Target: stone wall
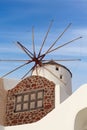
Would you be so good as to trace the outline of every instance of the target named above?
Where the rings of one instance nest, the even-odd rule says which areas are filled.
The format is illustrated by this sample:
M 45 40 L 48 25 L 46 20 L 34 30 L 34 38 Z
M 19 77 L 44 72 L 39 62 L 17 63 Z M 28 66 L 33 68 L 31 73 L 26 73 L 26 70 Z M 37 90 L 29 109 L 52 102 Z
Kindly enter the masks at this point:
M 5 126 L 19 125 L 22 124 L 32 123 L 37 121 L 41 119 L 45 116 L 51 111 L 55 108 L 55 84 L 52 82 L 43 77 L 37 76 L 32 76 L 23 80 L 14 88 L 10 90 L 8 90 L 6 110 L 6 115 Z

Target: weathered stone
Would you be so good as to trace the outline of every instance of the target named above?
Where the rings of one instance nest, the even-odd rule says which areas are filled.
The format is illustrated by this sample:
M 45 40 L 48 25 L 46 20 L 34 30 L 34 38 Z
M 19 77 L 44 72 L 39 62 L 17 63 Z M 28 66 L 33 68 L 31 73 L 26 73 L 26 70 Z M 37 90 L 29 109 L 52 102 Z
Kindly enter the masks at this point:
M 41 119 L 45 116 L 51 111 L 54 109 L 55 105 L 55 84 L 52 82 L 43 77 L 37 76 L 33 76 L 29 77 L 21 81 L 17 86 L 10 90 L 8 92 L 7 105 L 5 125 L 8 126 L 24 124 L 28 123 L 32 123 L 37 121 Z M 26 110 L 29 107 L 27 106 L 25 110 L 25 111 L 19 111 L 19 112 L 17 111 L 16 113 L 15 108 L 16 102 L 15 95 L 19 94 L 24 95 L 22 94 L 28 93 L 33 91 L 42 90 L 43 88 L 44 92 L 44 93 L 43 97 L 41 95 L 42 91 L 41 94 L 40 92 L 38 98 L 43 98 L 43 103 L 43 107 L 32 110 Z M 27 100 L 27 99 L 26 95 L 23 100 L 26 102 L 25 99 Z M 32 97 L 32 100 L 36 98 Z M 42 105 L 40 104 L 39 104 L 40 106 Z

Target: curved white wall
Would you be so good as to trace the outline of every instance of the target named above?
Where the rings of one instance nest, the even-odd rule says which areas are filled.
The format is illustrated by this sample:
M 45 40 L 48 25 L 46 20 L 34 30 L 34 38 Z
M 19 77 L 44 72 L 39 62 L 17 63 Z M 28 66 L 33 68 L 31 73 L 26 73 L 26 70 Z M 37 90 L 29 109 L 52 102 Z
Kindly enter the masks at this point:
M 49 113 L 49 114 L 39 121 L 38 122 L 29 124 L 9 127 L 4 127 L 5 130 L 20 130 L 18 129 L 25 130 L 29 129 L 32 130 L 39 130 L 43 129 L 47 130 L 54 130 L 52 129 L 59 130 L 87 130 L 87 84 L 86 84 L 82 86 L 70 96 L 65 101 L 60 104 L 58 103 L 59 101 L 59 96 L 60 98 L 62 94 L 62 98 L 66 98 L 68 96 L 68 92 L 70 95 L 71 89 L 71 75 L 69 71 L 65 68 L 63 66 L 59 66 L 59 70 L 58 71 L 54 68 L 56 68 L 56 65 L 46 65 L 44 66 L 48 69 L 42 68 L 44 67 L 38 68 L 38 70 L 37 71 L 39 75 L 43 76 L 54 82 L 55 82 L 56 86 L 56 93 L 55 91 L 56 96 L 55 101 L 56 101 L 55 105 L 56 105 L 54 110 Z M 62 73 L 63 75 L 62 81 L 59 80 L 59 77 L 57 78 L 55 77 L 58 76 L 60 76 Z M 34 70 L 33 75 L 37 75 L 36 70 Z M 51 74 L 47 69 L 50 70 L 53 74 Z M 63 82 L 66 82 L 66 84 L 65 86 Z M 56 76 L 53 76 L 54 73 Z
M 85 108 L 81 110 L 77 113 L 75 121 L 75 126 L 74 130 L 87 130 L 87 108 Z
M 67 69 L 61 65 L 57 64 L 51 64 L 53 65 L 49 64 L 44 64 L 43 67 L 39 67 L 33 71 L 32 75 L 37 75 L 37 74 L 41 76 L 45 77 L 50 80 L 54 82 L 56 85 L 60 85 L 60 87 L 64 88 L 65 92 L 69 95 L 71 95 L 72 91 L 71 78 L 71 74 L 68 69 Z
M 79 112 L 85 108 L 87 108 L 87 84 L 85 85 L 84 85 L 78 90 L 68 98 L 61 104 L 56 106 L 54 110 L 49 113 L 49 114 L 39 121 L 35 123 L 23 125 L 9 127 L 5 127 L 5 130 L 20 130 L 18 129 L 25 130 L 29 130 L 27 129 L 34 130 L 42 130 L 40 129 L 49 130 L 54 130 L 52 129 L 59 130 L 80 130 L 78 129 L 74 129 L 76 124 L 76 119 L 78 112 Z M 86 129 L 84 126 L 82 130 L 86 130 Z

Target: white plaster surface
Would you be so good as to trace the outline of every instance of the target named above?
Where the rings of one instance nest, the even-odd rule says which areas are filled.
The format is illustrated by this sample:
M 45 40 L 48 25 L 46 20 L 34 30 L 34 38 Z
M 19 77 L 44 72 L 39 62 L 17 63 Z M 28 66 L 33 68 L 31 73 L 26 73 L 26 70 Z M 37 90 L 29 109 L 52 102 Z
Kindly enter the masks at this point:
M 71 95 L 72 91 L 72 90 L 71 75 L 69 71 L 63 67 L 62 66 L 58 66 L 59 70 L 57 71 L 56 69 L 57 65 L 53 64 L 55 65 L 51 65 L 47 64 L 48 65 L 44 65 L 44 67 L 39 67 L 33 71 L 32 75 L 37 75 L 37 74 L 46 78 L 50 80 L 51 81 L 53 81 L 56 85 L 60 85 L 60 86 L 64 87 L 65 90 L 68 95 Z M 60 75 L 62 75 L 62 79 L 60 79 Z
M 82 86 L 75 92 L 63 102 L 55 107 L 56 108 L 45 117 L 39 121 L 35 123 L 30 124 L 22 125 L 17 126 L 5 127 L 5 130 L 20 130 L 18 129 L 25 130 L 42 130 L 40 129 L 48 130 L 46 129 L 50 130 L 54 130 L 52 129 L 59 130 L 57 129 L 62 130 L 87 130 L 85 129 L 75 129 L 75 120 L 79 111 L 85 108 L 87 108 L 87 84 L 86 84 Z M 77 122 L 78 126 L 79 125 L 78 123 L 80 122 Z M 83 119 L 84 121 L 84 116 Z M 87 117 L 86 118 L 87 120 Z
M 58 75 L 63 74 L 63 82 L 54 76 L 45 69 L 46 70 L 42 69 L 44 68 L 36 70 L 38 71 L 40 76 L 43 76 L 52 81 L 56 84 L 55 93 L 55 109 L 53 110 L 46 116 L 39 121 L 35 123 L 28 124 L 15 126 L 1 127 L 1 129 L 0 130 L 35 130 L 87 130 L 87 95 L 87 84 L 82 85 L 79 89 L 72 94 L 71 77 L 70 73 L 64 68 L 60 67 L 60 71 L 58 73 L 55 69 L 55 66 L 49 66 L 51 65 L 47 66 L 46 65 L 47 69 L 51 69 L 52 73 L 53 73 L 57 76 L 60 76 Z M 18 82 L 18 81 L 4 80 L 4 86 L 7 88 L 8 85 L 11 88 L 15 86 Z M 34 71 L 33 74 L 34 75 L 38 74 Z M 79 125 L 80 124 L 82 125 Z
M 18 83 L 19 82 L 22 80 L 12 79 L 8 79 L 4 78 L 3 81 L 3 85 L 6 90 L 14 88 Z

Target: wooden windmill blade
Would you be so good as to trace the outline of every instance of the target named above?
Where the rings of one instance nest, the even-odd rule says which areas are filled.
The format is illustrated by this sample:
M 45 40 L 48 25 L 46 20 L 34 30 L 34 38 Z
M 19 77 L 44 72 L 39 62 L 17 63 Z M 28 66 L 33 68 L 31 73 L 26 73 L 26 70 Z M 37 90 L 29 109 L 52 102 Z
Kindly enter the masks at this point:
M 36 57 L 36 54 L 34 41 L 34 27 L 32 27 L 32 39 L 33 51 L 34 56 Z
M 20 79 L 23 79 L 34 69 L 36 65 L 34 65 L 23 77 Z
M 49 54 L 49 52 L 54 46 L 63 35 L 69 28 L 70 27 L 72 23 L 69 23 L 69 24 L 64 30 L 57 38 L 48 49 L 43 56 L 44 59 L 44 57 L 48 52 Z M 38 58 L 40 56 L 39 54 Z M 41 47 L 41 49 L 42 49 L 42 48 Z
M 26 77 L 32 70 L 36 69 L 37 73 L 38 76 L 38 72 L 37 70 L 38 66 L 40 67 L 44 67 L 43 63 L 45 62 L 45 63 L 51 60 L 48 60 L 44 59 L 47 54 L 48 56 L 48 54 L 57 50 L 75 41 L 80 39 L 81 38 L 83 37 L 78 37 L 67 42 L 57 47 L 53 48 L 58 41 L 68 29 L 71 25 L 71 22 L 64 30 L 51 45 L 47 50 L 45 53 L 41 54 L 42 50 L 48 35 L 52 25 L 53 21 L 54 20 L 52 20 L 49 26 L 43 41 L 40 49 L 38 53 L 38 55 L 36 55 L 35 45 L 34 40 L 34 27 L 32 27 L 32 46 L 33 50 L 32 52 L 19 42 L 17 40 L 17 44 L 23 51 L 24 52 L 28 55 L 29 59 L 26 60 L 22 59 L 16 60 L 18 59 L 8 59 L 6 60 L 0 59 L 0 62 L 23 62 L 25 63 L 15 68 L 9 72 L 3 75 L 2 78 L 8 75 L 21 68 L 25 66 L 30 64 L 30 63 L 34 62 L 34 66 L 27 72 L 25 74 L 22 78 L 22 79 Z M 57 62 L 61 61 L 59 62 L 65 61 L 63 62 L 70 61 L 81 61 L 81 59 L 55 59 L 53 60 Z M 52 75 L 52 71 L 51 73 L 49 69 L 46 71 L 49 71 Z M 55 76 L 54 73 L 53 75 Z
M 32 59 L 33 54 L 25 47 L 19 42 L 17 40 L 17 46 L 18 44 L 20 48 L 21 47 L 22 50 Z
M 28 50 L 25 46 L 23 46 L 18 40 L 17 43 L 19 46 L 23 51 L 28 51 L 25 53 L 28 53 L 32 55 L 33 57 L 33 54 L 30 50 L 29 52 L 29 48 Z
M 32 60 L 19 60 L 13 59 L 15 60 L 10 59 L 12 60 L 6 59 L 7 60 L 0 59 L 0 62 L 27 62 Z
M 48 49 L 46 53 L 48 53 L 58 41 L 69 28 L 71 26 L 71 22 L 64 30 L 57 38 L 54 42 L 53 44 L 52 42 L 52 44 L 49 49 Z
M 67 42 L 53 49 L 48 51 L 48 52 L 45 54 L 50 53 L 59 49 L 73 42 L 82 38 L 81 36 L 79 37 L 78 37 Z
M 1 78 L 3 78 L 10 74 L 19 69 L 32 62 L 33 61 L 29 61 L 19 66 L 7 73 L 2 76 Z
M 48 49 L 45 54 L 44 52 L 44 58 L 46 54 L 47 56 L 47 54 L 57 50 L 73 42 L 82 38 L 81 36 L 79 37 L 78 37 L 67 42 L 53 49 L 48 51 Z
M 50 23 L 50 24 L 47 31 L 43 41 L 39 52 L 38 57 L 41 55 L 41 52 L 46 40 L 48 35 L 53 23 L 53 19 Z
M 60 62 L 58 61 L 62 62 L 73 61 L 81 61 L 81 59 L 62 59 L 60 60 L 55 60 L 56 62 Z
M 81 59 L 57 59 L 59 60 L 54 59 L 54 61 L 58 62 L 62 62 L 73 61 L 81 61 Z M 41 60 L 44 62 L 49 62 L 51 60 Z

